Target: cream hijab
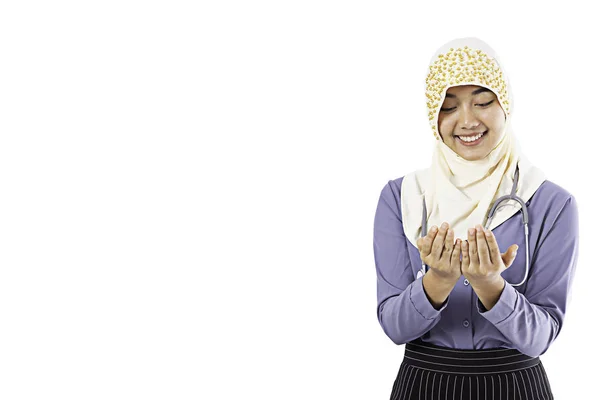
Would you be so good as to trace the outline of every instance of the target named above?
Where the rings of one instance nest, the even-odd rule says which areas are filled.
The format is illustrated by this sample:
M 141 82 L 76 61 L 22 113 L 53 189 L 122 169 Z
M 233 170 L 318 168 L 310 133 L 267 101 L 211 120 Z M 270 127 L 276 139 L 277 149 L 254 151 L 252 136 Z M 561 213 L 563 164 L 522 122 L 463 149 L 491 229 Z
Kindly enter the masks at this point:
M 435 139 L 431 167 L 410 173 L 404 177 L 401 189 L 401 209 L 405 235 L 416 248 L 416 241 L 421 235 L 423 204 L 425 198 L 427 213 L 427 227 L 440 226 L 445 220 L 454 231 L 454 237 L 466 240 L 468 229 L 480 224 L 485 226 L 487 214 L 497 198 L 511 193 L 515 171 L 518 163 L 519 175 L 516 194 L 527 202 L 546 178 L 542 171 L 530 163 L 522 153 L 511 126 L 512 95 L 508 81 L 492 48 L 478 38 L 470 37 L 450 41 L 437 50 L 431 61 L 425 83 L 429 120 Z M 444 143 L 438 132 L 438 116 L 447 88 L 460 85 L 479 85 L 492 90 L 496 95 L 506 115 L 505 129 L 501 140 L 488 156 L 480 160 L 469 161 L 461 157 Z M 489 229 L 493 229 L 519 211 L 522 207 L 517 201 L 509 201 L 497 208 Z

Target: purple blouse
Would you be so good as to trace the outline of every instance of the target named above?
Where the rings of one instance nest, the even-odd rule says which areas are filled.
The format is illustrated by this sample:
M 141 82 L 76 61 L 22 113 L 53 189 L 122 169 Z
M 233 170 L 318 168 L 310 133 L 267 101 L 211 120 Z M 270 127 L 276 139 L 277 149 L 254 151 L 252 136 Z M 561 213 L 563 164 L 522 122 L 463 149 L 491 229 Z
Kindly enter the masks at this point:
M 577 204 L 573 195 L 553 182 L 545 180 L 528 202 L 530 260 L 529 275 L 524 285 L 513 287 L 510 283 L 519 284 L 523 279 L 525 268 L 525 238 L 520 211 L 492 230 L 502 253 L 511 245 L 516 243 L 519 247 L 515 262 L 500 275 L 507 281 L 498 302 L 489 311 L 485 309 L 466 279 L 461 277 L 439 311 L 434 308 L 425 294 L 421 277 L 415 278 L 422 264 L 418 250 L 404 235 L 401 210 L 401 178 L 389 181 L 382 189 L 375 214 L 373 247 L 377 278 L 377 313 L 379 322 L 386 335 L 399 346 L 417 338 L 436 345 L 459 349 L 512 348 L 532 357 L 543 355 L 560 332 L 563 324 L 578 257 L 579 232 Z M 422 212 L 420 205 L 415 212 Z

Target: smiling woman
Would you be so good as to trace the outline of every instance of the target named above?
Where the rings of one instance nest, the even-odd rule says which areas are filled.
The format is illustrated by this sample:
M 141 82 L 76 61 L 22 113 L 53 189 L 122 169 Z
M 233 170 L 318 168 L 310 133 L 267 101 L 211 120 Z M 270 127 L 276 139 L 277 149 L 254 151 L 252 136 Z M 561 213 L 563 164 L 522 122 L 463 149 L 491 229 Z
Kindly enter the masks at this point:
M 494 92 L 487 88 L 475 85 L 451 86 L 446 92 L 444 101 L 438 119 L 438 129 L 445 144 L 464 159 L 469 160 L 476 160 L 484 158 L 498 145 L 504 132 L 506 116 Z
M 563 325 L 578 257 L 579 232 L 577 203 L 571 193 L 547 179 L 543 171 L 530 163 L 520 147 L 511 126 L 512 91 L 493 49 L 477 38 L 464 38 L 448 42 L 437 51 L 431 61 L 425 83 L 426 102 L 430 128 L 435 138 L 431 166 L 390 181 L 382 189 L 374 220 L 373 246 L 377 277 L 377 317 L 386 335 L 397 345 L 406 344 L 404 356 L 392 389 L 391 400 L 428 398 L 465 399 L 553 399 L 551 387 L 540 357 L 556 339 Z

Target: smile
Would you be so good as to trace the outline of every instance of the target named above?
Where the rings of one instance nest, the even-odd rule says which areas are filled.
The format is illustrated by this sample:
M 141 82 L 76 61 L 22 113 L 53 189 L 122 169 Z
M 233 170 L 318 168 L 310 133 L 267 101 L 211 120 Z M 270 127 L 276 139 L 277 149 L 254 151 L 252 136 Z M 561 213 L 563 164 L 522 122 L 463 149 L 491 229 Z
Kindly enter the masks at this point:
M 486 131 L 478 135 L 474 136 L 456 136 L 456 137 L 461 144 L 465 146 L 474 146 L 482 142 L 484 137 L 488 133 L 487 129 Z

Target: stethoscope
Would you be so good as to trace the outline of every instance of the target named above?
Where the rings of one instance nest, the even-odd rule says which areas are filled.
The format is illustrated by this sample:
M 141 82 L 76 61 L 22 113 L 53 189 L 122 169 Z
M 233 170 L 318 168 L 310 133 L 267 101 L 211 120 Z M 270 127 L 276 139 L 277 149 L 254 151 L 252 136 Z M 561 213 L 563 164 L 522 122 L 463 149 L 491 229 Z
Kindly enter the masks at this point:
M 526 253 L 525 260 L 526 258 L 526 270 L 522 281 L 518 284 L 509 283 L 513 286 L 521 286 L 526 280 L 528 275 L 529 263 L 529 240 L 528 217 L 527 207 L 525 202 L 520 197 L 516 196 L 516 188 L 519 177 L 519 169 L 517 165 L 514 177 L 514 181 L 510 195 L 504 195 L 496 200 L 489 213 L 486 220 L 485 229 L 488 229 L 495 214 L 496 209 L 503 201 L 514 200 L 520 203 L 522 207 L 522 219 L 524 228 Z M 423 207 L 422 224 L 421 237 L 425 237 L 427 230 L 427 213 L 425 199 L 423 197 Z M 417 278 L 421 277 L 428 271 L 429 267 L 423 263 L 421 270 L 418 271 Z

